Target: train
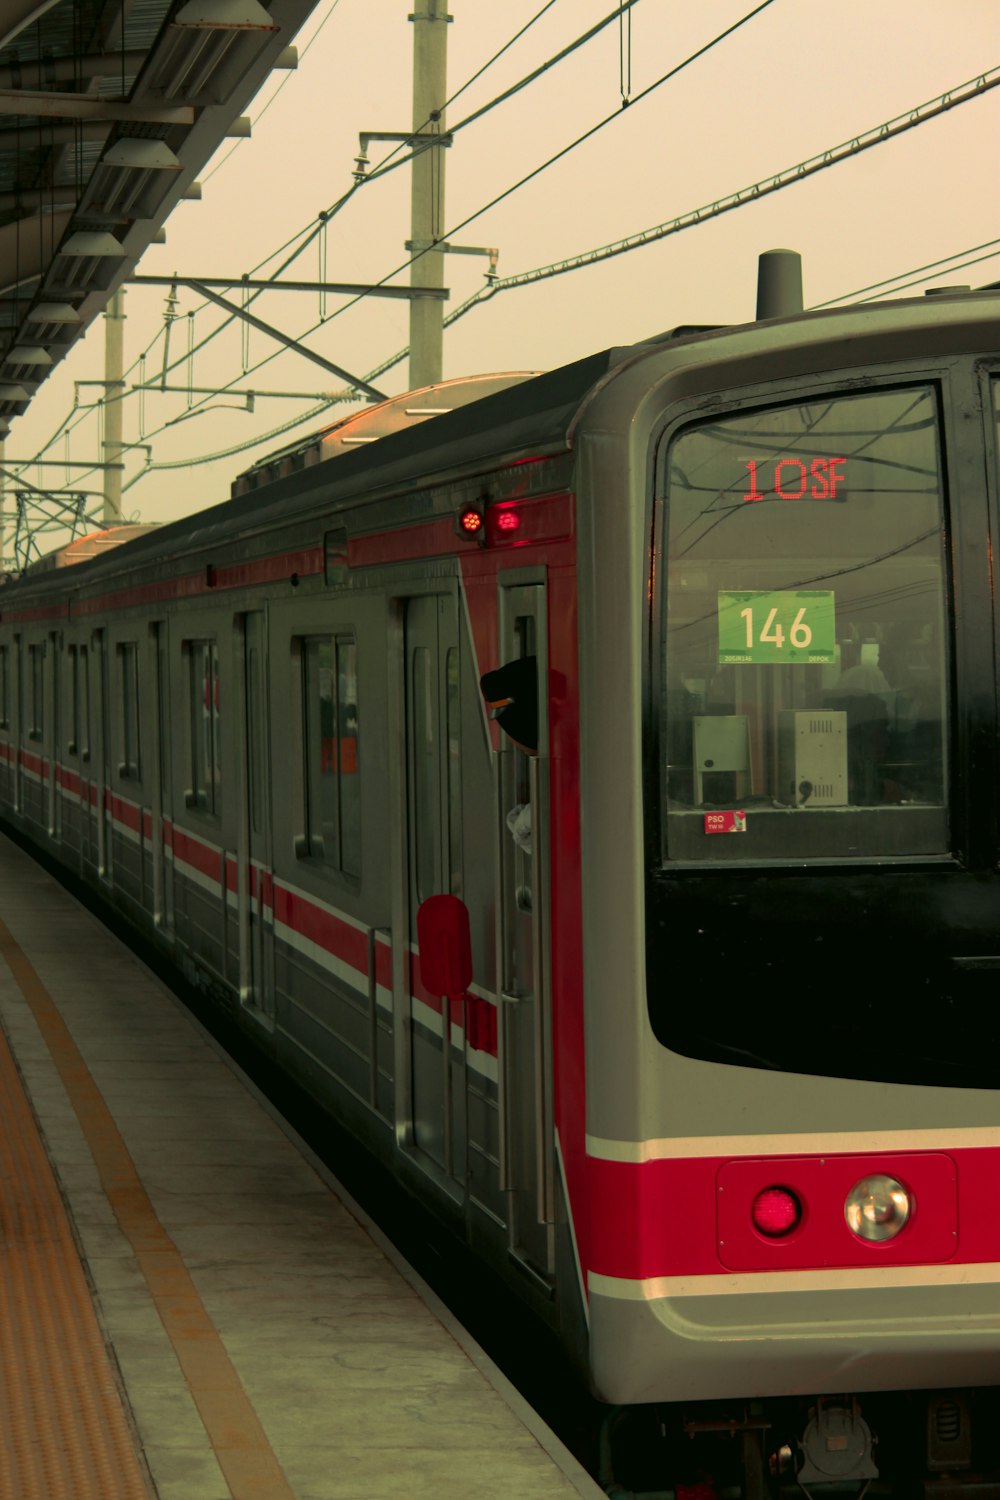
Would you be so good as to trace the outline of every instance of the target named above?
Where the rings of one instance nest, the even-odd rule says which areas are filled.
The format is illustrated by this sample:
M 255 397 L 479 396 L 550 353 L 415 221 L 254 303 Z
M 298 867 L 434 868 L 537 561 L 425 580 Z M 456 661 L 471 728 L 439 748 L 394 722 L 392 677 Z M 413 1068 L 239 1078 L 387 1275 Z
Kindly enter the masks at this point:
M 762 1496 L 846 1494 L 1000 1497 L 1000 1193 L 1000 915 L 996 551 L 1000 497 L 1000 295 L 947 287 L 938 294 L 811 312 L 792 306 L 735 326 L 678 328 L 547 371 L 447 382 L 365 411 L 247 471 L 227 500 L 69 566 L 30 567 L 0 588 L 0 817 L 131 923 L 528 1301 L 616 1415 L 655 1414 L 665 1492 Z

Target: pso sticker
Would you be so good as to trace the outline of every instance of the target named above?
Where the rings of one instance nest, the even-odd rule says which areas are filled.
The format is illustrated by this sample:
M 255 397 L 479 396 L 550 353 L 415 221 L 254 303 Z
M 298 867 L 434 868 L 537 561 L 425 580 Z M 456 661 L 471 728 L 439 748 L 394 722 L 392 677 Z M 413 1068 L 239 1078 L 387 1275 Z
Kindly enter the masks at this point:
M 704 826 L 706 834 L 745 833 L 747 829 L 745 810 L 724 810 L 704 814 Z

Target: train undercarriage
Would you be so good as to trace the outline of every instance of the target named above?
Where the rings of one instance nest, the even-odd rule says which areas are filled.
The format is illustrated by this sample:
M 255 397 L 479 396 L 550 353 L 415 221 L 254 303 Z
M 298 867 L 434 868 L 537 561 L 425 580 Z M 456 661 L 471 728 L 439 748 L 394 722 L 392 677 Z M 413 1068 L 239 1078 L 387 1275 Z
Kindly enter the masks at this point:
M 611 1408 L 600 1434 L 597 1477 L 611 1500 L 820 1500 L 826 1497 L 891 1497 L 895 1500 L 1000 1500 L 1000 1389 L 865 1393 L 862 1397 L 839 1395 L 739 1403 L 705 1403 L 689 1407 Z

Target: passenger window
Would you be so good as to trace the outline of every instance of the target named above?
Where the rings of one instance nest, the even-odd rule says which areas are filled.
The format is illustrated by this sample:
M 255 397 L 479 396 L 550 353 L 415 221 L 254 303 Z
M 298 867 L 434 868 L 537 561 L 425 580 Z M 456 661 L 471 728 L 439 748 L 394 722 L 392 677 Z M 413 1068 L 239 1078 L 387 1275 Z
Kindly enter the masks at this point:
M 44 732 L 44 665 L 45 647 L 43 643 L 28 646 L 29 686 L 29 711 L 28 736 L 33 740 L 42 740 Z
M 10 729 L 10 693 L 9 670 L 9 646 L 1 646 L 0 651 L 0 729 Z
M 67 648 L 67 667 L 69 682 L 70 708 L 68 729 L 67 752 L 71 754 L 78 754 L 79 723 L 78 678 L 78 647 L 70 643 Z
M 190 786 L 186 795 L 186 804 L 214 816 L 221 815 L 220 704 L 220 690 L 217 646 L 215 640 L 193 640 L 184 642 L 182 648 L 188 659 L 188 690 L 190 745 Z
M 946 577 L 943 544 L 943 499 L 935 392 L 925 387 L 822 399 L 775 409 L 747 411 L 687 428 L 670 443 L 663 477 L 666 515 L 665 642 L 660 724 L 667 857 L 672 860 L 730 860 L 930 854 L 947 851 L 947 738 Z
M 247 709 L 249 754 L 248 761 L 250 818 L 252 830 L 255 834 L 262 834 L 264 818 L 263 757 L 263 741 L 264 727 L 261 654 L 257 648 L 250 648 L 247 675 Z
M 123 778 L 138 780 L 140 776 L 139 689 L 138 662 L 138 647 L 136 642 L 118 643 L 117 652 L 119 667 L 120 699 L 122 712 L 121 723 L 121 741 L 122 753 L 118 772 Z
M 81 758 L 86 761 L 90 758 L 91 739 L 90 724 L 90 695 L 89 654 L 87 645 L 81 645 L 79 649 L 77 661 L 78 665 L 78 689 L 76 700 L 78 715 L 76 731 Z
M 301 852 L 346 875 L 360 877 L 361 851 L 361 806 L 360 802 L 357 649 L 354 637 L 345 633 L 323 638 L 307 638 L 301 643 L 305 805 L 304 814 L 305 836 L 301 843 Z

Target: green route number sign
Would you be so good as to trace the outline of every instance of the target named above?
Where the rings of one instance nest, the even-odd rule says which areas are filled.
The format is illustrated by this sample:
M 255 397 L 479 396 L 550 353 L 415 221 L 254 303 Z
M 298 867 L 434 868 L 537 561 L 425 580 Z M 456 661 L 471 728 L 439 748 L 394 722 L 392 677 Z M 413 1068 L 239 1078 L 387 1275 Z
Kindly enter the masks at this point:
M 832 591 L 786 591 L 722 592 L 718 593 L 719 664 L 770 664 L 783 663 L 832 664 L 835 660 L 835 597 Z

